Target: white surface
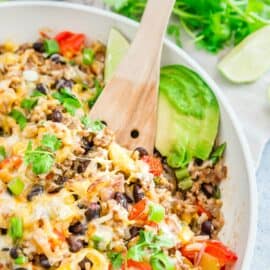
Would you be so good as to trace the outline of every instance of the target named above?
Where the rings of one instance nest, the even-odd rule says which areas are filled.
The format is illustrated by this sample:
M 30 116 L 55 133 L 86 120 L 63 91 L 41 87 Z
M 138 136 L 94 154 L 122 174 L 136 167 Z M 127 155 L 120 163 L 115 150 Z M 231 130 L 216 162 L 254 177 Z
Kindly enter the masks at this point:
M 257 207 L 256 188 L 254 176 L 254 172 L 248 146 L 237 122 L 234 114 L 226 99 L 211 78 L 182 50 L 176 47 L 173 43 L 166 41 L 163 54 L 163 64 L 181 63 L 190 66 L 200 74 L 214 91 L 218 98 L 221 108 L 221 117 L 220 140 L 228 142 L 228 147 L 226 159 L 229 169 L 229 180 L 224 183 L 222 187 L 223 191 L 224 206 L 223 210 L 225 215 L 226 224 L 221 235 L 224 241 L 232 246 L 238 254 L 239 258 L 236 269 L 246 270 L 250 263 L 255 238 L 256 226 Z M 0 7 L 0 23 L 9 26 L 0 28 L 0 36 L 1 40 L 9 38 L 19 41 L 36 40 L 38 29 L 48 26 L 56 32 L 61 30 L 66 29 L 88 33 L 89 37 L 106 41 L 110 28 L 114 26 L 124 33 L 129 39 L 135 34 L 136 24 L 124 18 L 99 10 L 78 6 L 65 5 L 61 2 L 57 3 L 35 2 L 27 4 L 17 3 L 2 4 Z

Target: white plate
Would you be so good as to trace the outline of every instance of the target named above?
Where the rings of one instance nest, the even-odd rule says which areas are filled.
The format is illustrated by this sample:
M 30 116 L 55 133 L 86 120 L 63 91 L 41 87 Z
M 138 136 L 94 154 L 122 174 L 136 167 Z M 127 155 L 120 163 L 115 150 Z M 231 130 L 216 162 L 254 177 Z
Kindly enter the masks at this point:
M 257 209 L 256 184 L 254 170 L 247 143 L 240 129 L 233 112 L 225 97 L 212 79 L 182 50 L 166 39 L 162 57 L 162 64 L 171 64 L 180 63 L 189 66 L 195 70 L 200 74 L 213 90 L 218 98 L 221 109 L 221 113 L 220 142 L 226 141 L 228 145 L 226 155 L 226 160 L 229 170 L 229 179 L 222 184 L 222 191 L 224 204 L 223 209 L 226 223 L 221 233 L 221 237 L 224 242 L 228 244 L 237 252 L 239 259 L 236 265 L 235 269 L 240 270 L 247 270 L 250 264 L 255 240 L 256 229 Z M 56 32 L 64 30 L 69 30 L 86 33 L 89 39 L 98 39 L 106 43 L 109 31 L 112 27 L 116 27 L 131 40 L 137 28 L 137 24 L 123 17 L 101 10 L 89 7 L 59 2 L 21 2 L 1 3 L 0 8 L 0 40 L 11 39 L 18 42 L 33 41 L 38 37 L 38 32 L 41 28 L 48 27 L 52 29 Z

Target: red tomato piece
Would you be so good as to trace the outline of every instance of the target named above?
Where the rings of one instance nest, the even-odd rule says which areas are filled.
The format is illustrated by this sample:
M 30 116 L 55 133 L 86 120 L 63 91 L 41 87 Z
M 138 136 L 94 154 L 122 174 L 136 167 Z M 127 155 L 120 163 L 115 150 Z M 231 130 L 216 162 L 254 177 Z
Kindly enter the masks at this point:
M 152 268 L 150 264 L 145 262 L 139 262 L 131 260 L 128 260 L 127 262 L 127 266 L 129 270 L 152 270 Z
M 133 206 L 129 214 L 129 219 L 132 220 L 140 220 L 144 221 L 148 219 L 147 218 L 148 214 L 146 210 L 147 204 L 147 200 L 145 199 L 143 199 L 141 200 L 135 204 Z
M 157 158 L 153 156 L 146 155 L 142 157 L 142 160 L 148 164 L 150 168 L 150 173 L 151 173 L 155 176 L 160 176 L 162 174 L 163 170 L 162 164 L 159 158 Z
M 236 262 L 238 258 L 236 254 L 236 253 L 231 250 L 226 246 L 222 243 L 218 241 L 210 240 L 206 242 L 206 245 L 205 252 L 217 258 L 218 259 L 221 266 L 230 265 L 231 265 Z
M 197 211 L 200 216 L 202 213 L 205 213 L 208 217 L 209 218 L 211 219 L 212 218 L 212 214 L 201 206 L 198 202 L 197 205 Z
M 61 53 L 68 58 L 73 56 L 80 52 L 85 42 L 85 38 L 86 38 L 84 34 L 80 34 L 74 33 L 68 31 L 64 31 L 55 36 L 55 40 L 57 40 L 58 44 L 59 44 Z

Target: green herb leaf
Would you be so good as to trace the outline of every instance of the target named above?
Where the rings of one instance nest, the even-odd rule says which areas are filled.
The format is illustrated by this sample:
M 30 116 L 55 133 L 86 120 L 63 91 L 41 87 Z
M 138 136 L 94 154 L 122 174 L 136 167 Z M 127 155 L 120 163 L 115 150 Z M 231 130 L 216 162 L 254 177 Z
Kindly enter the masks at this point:
M 6 151 L 4 147 L 5 146 L 0 146 L 0 161 L 4 160 L 6 157 L 7 156 Z
M 111 262 L 112 268 L 114 270 L 120 269 L 122 265 L 124 260 L 122 255 L 121 253 L 113 252 L 109 252 L 107 255 Z
M 26 125 L 27 121 L 27 120 L 23 113 L 18 110 L 14 109 L 10 112 L 10 115 L 16 122 L 20 127 L 21 130 L 23 130 Z
M 93 132 L 98 132 L 102 130 L 105 126 L 102 122 L 97 120 L 95 121 L 91 120 L 89 117 L 85 116 L 84 115 L 81 119 L 81 123 L 85 126 L 85 128 L 89 129 Z
M 92 108 L 98 98 L 102 91 L 103 90 L 99 82 L 96 79 L 95 84 L 95 94 L 89 99 L 88 104 L 89 108 Z
M 54 152 L 60 148 L 62 143 L 60 139 L 58 139 L 55 135 L 51 134 L 47 134 L 43 135 L 41 143 L 43 147 L 47 148 Z
M 36 99 L 23 99 L 21 103 L 21 107 L 24 109 L 29 110 L 33 109 L 37 104 L 38 100 Z
M 211 160 L 213 164 L 215 164 L 219 161 L 223 154 L 226 148 L 226 143 L 224 143 L 222 144 L 215 149 L 213 153 L 212 153 L 210 157 L 210 162 Z
M 68 112 L 72 115 L 74 115 L 77 109 L 81 108 L 81 104 L 80 102 L 75 95 L 74 96 L 68 88 L 62 88 L 57 92 L 55 92 L 52 96 L 56 99 L 60 101 L 60 102 Z
M 38 90 L 34 90 L 32 94 L 31 93 L 31 97 L 44 97 L 45 95 L 39 91 Z
M 41 147 L 39 147 L 34 150 L 32 150 L 32 145 L 30 142 L 25 153 L 24 159 L 27 165 L 31 165 L 32 167 L 33 172 L 37 175 L 49 172 L 54 162 L 53 154 L 45 150 Z
M 175 269 L 173 261 L 171 260 L 169 256 L 168 256 L 162 252 L 160 252 L 151 256 L 150 261 L 151 265 L 153 269 L 154 270 L 173 270 Z

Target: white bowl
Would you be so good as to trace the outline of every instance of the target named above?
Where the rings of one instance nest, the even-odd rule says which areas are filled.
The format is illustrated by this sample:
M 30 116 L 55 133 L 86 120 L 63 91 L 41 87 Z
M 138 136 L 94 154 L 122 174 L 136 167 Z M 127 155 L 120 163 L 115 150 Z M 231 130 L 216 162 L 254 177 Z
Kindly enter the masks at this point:
M 162 65 L 179 63 L 186 65 L 197 71 L 213 90 L 218 98 L 221 110 L 221 123 L 219 140 L 227 142 L 226 160 L 229 170 L 229 179 L 222 184 L 222 191 L 224 204 L 223 209 L 226 224 L 220 235 L 222 240 L 229 245 L 237 252 L 239 259 L 234 269 L 247 270 L 250 264 L 255 240 L 257 212 L 257 206 L 256 187 L 254 169 L 251 159 L 247 143 L 240 129 L 232 109 L 216 84 L 200 67 L 197 63 L 190 58 L 184 51 L 176 46 L 171 42 L 167 40 L 164 43 L 164 48 L 162 58 Z M 42 28 L 47 27 L 56 31 L 69 30 L 86 33 L 90 39 L 98 39 L 106 43 L 109 31 L 113 27 L 117 28 L 130 39 L 134 36 L 138 24 L 130 20 L 112 13 L 89 7 L 59 2 L 46 2 L 23 2 L 1 3 L 0 8 L 0 37 L 2 42 L 6 39 L 11 39 L 18 42 L 33 41 L 38 37 L 38 31 Z

